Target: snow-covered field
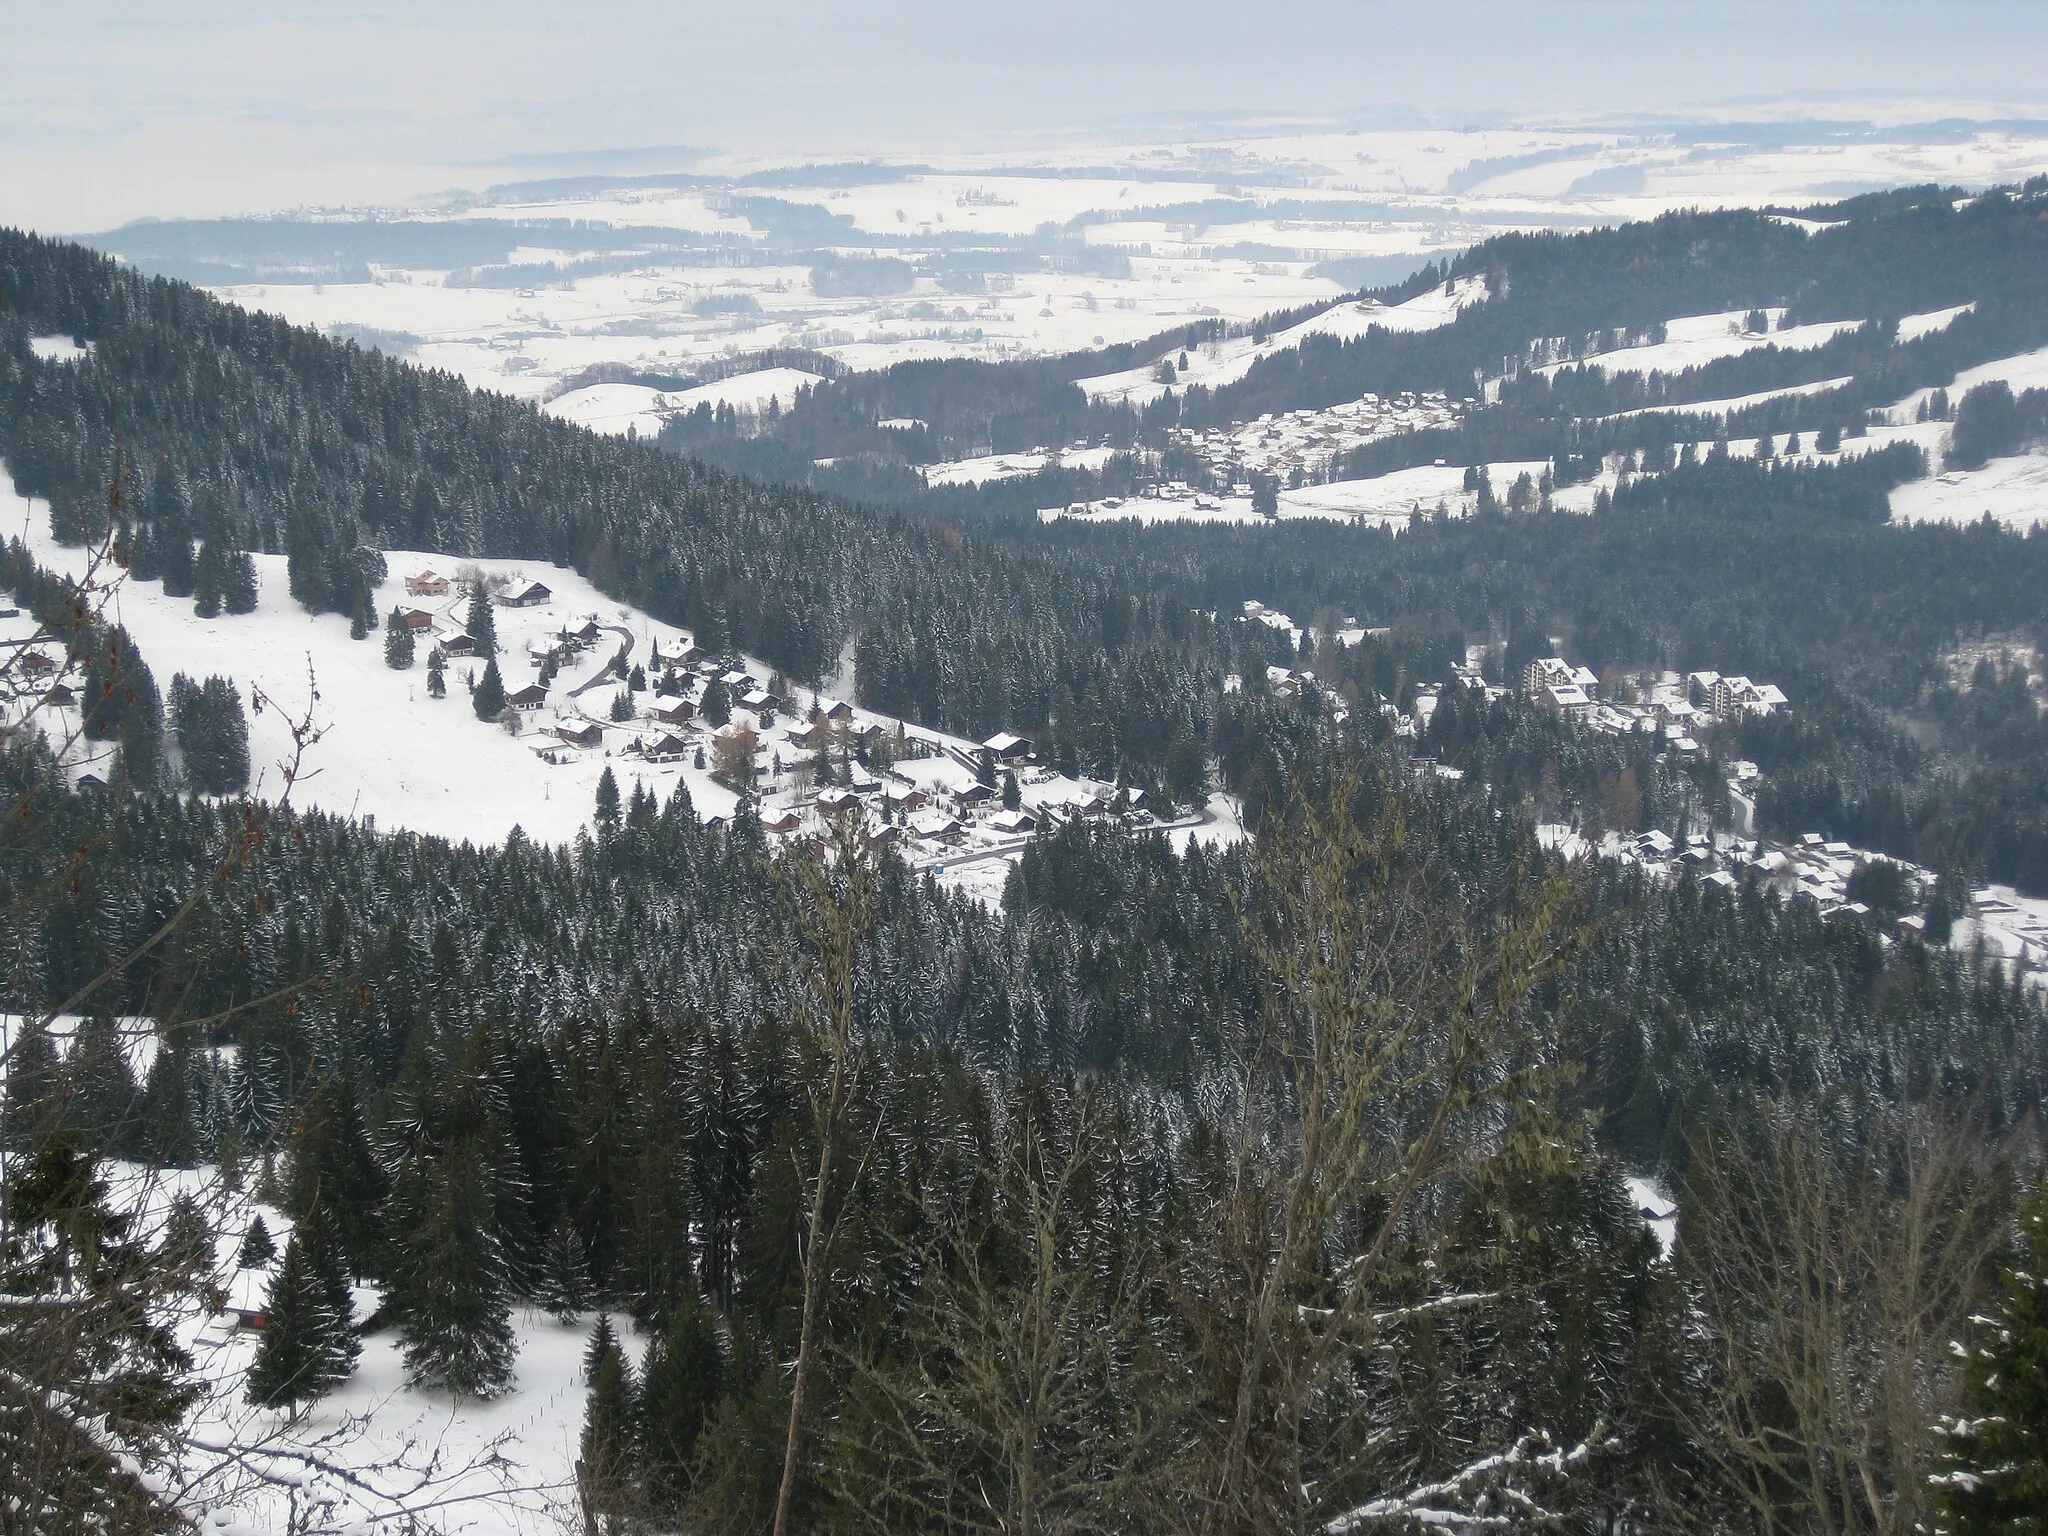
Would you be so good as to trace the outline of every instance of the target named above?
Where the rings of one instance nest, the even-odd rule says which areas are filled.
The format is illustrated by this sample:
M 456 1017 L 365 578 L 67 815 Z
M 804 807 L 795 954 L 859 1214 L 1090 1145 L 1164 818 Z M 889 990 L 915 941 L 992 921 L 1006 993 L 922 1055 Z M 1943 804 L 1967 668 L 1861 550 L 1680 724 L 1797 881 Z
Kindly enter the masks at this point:
M 1040 473 L 1052 460 L 1065 467 L 1099 471 L 1113 454 L 1113 450 L 1099 447 L 1071 447 L 1053 452 L 990 455 L 931 466 L 924 473 L 929 485 L 958 485 L 988 483 Z
M 1362 479 L 1338 481 L 1285 490 L 1278 494 L 1278 520 L 1315 519 L 1402 528 L 1415 516 L 1432 517 L 1440 506 L 1447 517 L 1468 517 L 1476 508 L 1479 493 L 1465 488 L 1465 467 L 1431 464 Z M 1269 521 L 1254 511 L 1249 495 L 1213 496 L 1169 484 L 1142 496 L 1040 510 L 1041 519 L 1048 522 L 1066 518 L 1106 521 L 1129 519 L 1148 525 L 1165 522 L 1252 525 Z M 1586 482 L 1556 489 L 1552 502 L 1559 511 L 1590 512 L 1600 489 L 1613 490 L 1616 477 L 1611 469 Z M 1521 474 L 1539 481 L 1547 466 L 1544 461 L 1506 461 L 1485 466 L 1495 494 L 1504 500 Z
M 2025 530 L 2048 522 L 2048 454 L 2033 452 L 2019 456 L 1992 459 L 1981 470 L 1944 472 L 1897 488 L 1891 495 L 1892 516 L 1898 522 L 1975 523 L 1987 515 L 2009 528 Z
M 508 692 L 532 682 L 523 649 L 528 640 L 593 616 L 612 634 L 562 675 L 546 706 L 518 738 L 474 716 L 464 683 L 481 662 L 451 661 L 446 699 L 427 696 L 425 650 L 410 671 L 386 667 L 380 634 L 354 642 L 339 615 L 309 616 L 288 594 L 283 557 L 256 555 L 261 590 L 255 614 L 199 621 L 189 599 L 167 599 L 155 583 L 125 582 L 111 595 L 107 613 L 132 633 L 162 690 L 179 671 L 198 680 L 215 673 L 232 678 L 246 701 L 259 688 L 271 705 L 249 716 L 253 792 L 272 799 L 283 792 L 280 766 L 292 756 L 290 724 L 310 706 L 321 737 L 308 752 L 292 803 L 477 843 L 500 841 L 516 825 L 540 842 L 566 841 L 591 820 L 597 781 L 608 765 L 626 794 L 637 780 L 665 801 L 679 779 L 687 783 L 700 815 L 729 814 L 733 794 L 686 763 L 650 764 L 625 755 L 625 745 L 651 728 L 604 725 L 606 745 L 550 766 L 532 748 L 558 714 L 603 721 L 616 685 L 603 683 L 579 700 L 569 690 L 602 668 L 623 638 L 643 661 L 654 638 L 673 650 L 685 634 L 606 598 L 575 573 L 532 562 L 474 561 L 485 573 L 542 579 L 557 595 L 546 607 L 498 610 L 500 661 Z M 83 570 L 85 552 L 53 545 L 45 508 L 11 492 L 0 498 L 0 526 L 25 538 L 41 563 L 62 573 Z M 430 567 L 452 574 L 452 561 L 394 550 L 378 611 L 406 603 L 404 577 Z M 460 627 L 460 603 L 434 603 Z
M 691 412 L 701 405 L 756 412 L 766 410 L 772 401 L 784 410 L 793 404 L 798 390 L 823 382 L 821 376 L 793 368 L 781 367 L 740 373 L 724 380 L 683 390 L 661 391 L 647 386 L 621 383 L 596 384 L 573 390 L 545 403 L 542 409 L 549 414 L 609 435 L 626 435 L 630 429 L 641 436 L 656 436 L 669 416 Z

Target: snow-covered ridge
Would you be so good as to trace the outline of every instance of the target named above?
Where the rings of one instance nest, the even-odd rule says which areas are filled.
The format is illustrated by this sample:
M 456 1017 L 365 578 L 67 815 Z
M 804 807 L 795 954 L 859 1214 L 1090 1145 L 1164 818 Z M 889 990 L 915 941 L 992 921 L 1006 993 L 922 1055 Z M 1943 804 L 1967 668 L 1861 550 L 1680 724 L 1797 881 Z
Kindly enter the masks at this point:
M 1673 318 L 1665 323 L 1665 338 L 1661 342 L 1625 347 L 1587 357 L 1546 364 L 1531 371 L 1549 378 L 1565 368 L 1592 367 L 1610 374 L 1675 373 L 1768 346 L 1787 351 L 1815 349 L 1863 324 L 1858 321 L 1815 322 L 1781 329 L 1786 312 L 1781 306 L 1762 311 L 1769 318 L 1769 330 L 1750 330 L 1751 311 L 1735 311 Z M 1902 344 L 1943 330 L 1961 316 L 1974 310 L 1974 303 L 1901 318 L 1897 338 Z
M 1357 339 L 1375 328 L 1396 332 L 1420 332 L 1447 326 L 1465 308 L 1484 301 L 1488 292 L 1483 278 L 1466 277 L 1393 307 L 1366 300 L 1339 304 L 1262 340 L 1242 336 L 1186 349 L 1187 368 L 1179 368 L 1179 353 L 1169 355 L 1177 371 L 1173 386 L 1164 382 L 1156 364 L 1076 381 L 1090 400 L 1098 403 L 1124 401 L 1140 407 L 1161 397 L 1171 387 L 1203 386 L 1212 389 L 1241 381 L 1259 360 L 1294 349 L 1311 336 L 1330 336 L 1343 340 Z

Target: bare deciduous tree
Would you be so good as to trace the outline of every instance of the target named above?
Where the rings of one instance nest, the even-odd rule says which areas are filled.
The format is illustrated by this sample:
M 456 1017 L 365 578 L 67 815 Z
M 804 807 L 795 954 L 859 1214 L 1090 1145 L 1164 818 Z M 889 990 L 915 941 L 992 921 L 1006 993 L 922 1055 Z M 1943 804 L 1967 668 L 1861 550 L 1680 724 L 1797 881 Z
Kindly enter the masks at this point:
M 1694 1439 L 1710 1455 L 1731 1498 L 1758 1530 L 1845 1536 L 1906 1536 L 1926 1517 L 1935 1423 L 1955 1385 L 1943 1353 L 1982 1292 L 2004 1236 L 2005 1181 L 1982 1142 L 1926 1108 L 1895 1110 L 1864 1145 L 1847 1145 L 1819 1110 L 1764 1103 L 1746 1107 L 1731 1125 L 1699 1138 L 1681 1208 L 1681 1249 L 1696 1284 L 1698 1308 L 1711 1344 L 1709 1389 L 1691 1414 Z

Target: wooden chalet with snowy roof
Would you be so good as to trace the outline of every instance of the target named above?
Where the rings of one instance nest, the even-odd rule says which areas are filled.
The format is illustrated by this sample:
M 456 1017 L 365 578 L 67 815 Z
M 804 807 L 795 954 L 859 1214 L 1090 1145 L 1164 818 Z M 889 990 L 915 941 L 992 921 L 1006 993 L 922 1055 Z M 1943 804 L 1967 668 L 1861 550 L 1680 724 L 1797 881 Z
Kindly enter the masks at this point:
M 509 708 L 522 711 L 531 711 L 540 709 L 547 701 L 548 689 L 537 684 L 531 684 L 507 695 L 506 704 Z
M 510 586 L 493 595 L 493 601 L 503 607 L 524 608 L 545 605 L 552 600 L 552 590 L 539 581 L 528 581 Z
M 667 702 L 656 707 L 652 712 L 652 718 L 666 725 L 679 726 L 688 724 L 696 716 L 696 705 L 687 698 L 672 697 Z
M 599 746 L 603 739 L 603 728 L 594 721 L 562 720 L 553 727 L 553 734 L 561 740 L 579 747 L 592 748 Z
M 1004 731 L 989 738 L 981 744 L 997 761 L 1007 764 L 1018 764 L 1026 762 L 1032 757 L 1033 745 L 1032 740 Z
M 672 733 L 664 733 L 659 739 L 642 747 L 643 755 L 650 762 L 667 762 L 679 760 L 689 755 L 692 749 L 690 743 L 683 738 Z
M 451 591 L 449 579 L 431 570 L 427 570 L 406 578 L 406 589 L 409 595 L 417 597 L 447 597 Z

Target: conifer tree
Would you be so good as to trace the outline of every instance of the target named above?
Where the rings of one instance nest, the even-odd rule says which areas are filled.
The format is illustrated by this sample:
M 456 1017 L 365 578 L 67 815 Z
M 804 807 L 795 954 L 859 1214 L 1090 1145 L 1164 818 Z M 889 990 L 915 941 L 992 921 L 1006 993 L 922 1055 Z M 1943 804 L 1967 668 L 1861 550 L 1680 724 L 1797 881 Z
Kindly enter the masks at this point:
M 287 1243 L 285 1254 L 267 1289 L 263 1338 L 248 1378 L 248 1399 L 262 1406 L 289 1408 L 295 1415 L 302 1405 L 324 1394 L 350 1374 L 359 1348 L 346 1313 L 336 1308 L 333 1290 L 307 1240 L 296 1230 Z
M 0 1369 L 7 1381 L 0 1435 L 0 1523 L 8 1532 L 168 1533 L 186 1528 L 184 1518 L 163 1506 L 159 1485 L 143 1468 L 180 1423 L 197 1393 L 188 1379 L 193 1363 L 165 1322 L 160 1304 L 188 1290 L 186 1270 L 136 1238 L 134 1214 L 116 1207 L 93 1158 L 61 1129 L 27 1157 L 15 1159 L 7 1170 L 8 1241 L 0 1247 L 0 1291 L 11 1303 L 0 1311 Z
M 181 519 L 168 527 L 159 520 L 156 531 L 164 594 L 168 597 L 180 598 L 194 596 L 197 572 L 189 530 Z
M 495 625 L 494 610 L 486 581 L 479 579 L 472 584 L 465 628 L 473 643 L 475 654 L 494 659 L 499 649 Z
M 479 719 L 488 721 L 497 719 L 504 712 L 506 695 L 496 661 L 492 659 L 487 664 L 482 677 L 472 695 L 473 710 Z
M 576 1469 L 579 1498 L 584 1508 L 586 1530 L 598 1530 L 601 1519 L 613 1530 L 639 1506 L 635 1491 L 637 1455 L 636 1430 L 639 1418 L 638 1396 L 631 1371 L 608 1316 L 600 1316 L 585 1356 L 585 1372 L 589 1385 Z
M 202 542 L 195 567 L 194 610 L 197 616 L 204 619 L 217 618 L 223 607 L 226 583 L 221 551 L 217 540 L 210 538 Z
M 599 824 L 608 830 L 617 830 L 620 814 L 620 796 L 616 780 L 611 767 L 607 765 L 603 771 L 595 792 L 595 815 Z
M 700 712 L 706 721 L 714 727 L 721 727 L 730 722 L 732 705 L 730 692 L 722 677 L 713 677 L 705 688 L 700 705 Z
M 15 1044 L 0 1091 L 0 1146 L 14 1152 L 26 1152 L 41 1144 L 56 1121 L 62 1105 L 62 1066 L 46 1026 L 38 1019 L 33 1021 Z
M 651 1492 L 662 1505 L 675 1509 L 687 1495 L 697 1442 L 722 1388 L 723 1364 L 715 1322 L 710 1309 L 692 1286 L 683 1288 L 665 1324 L 647 1349 L 641 1374 L 640 1400 L 643 1455 Z
M 405 1236 L 393 1298 L 400 1316 L 399 1328 L 408 1378 L 414 1385 L 482 1398 L 497 1396 L 510 1384 L 517 1346 L 511 1327 L 505 1255 L 495 1225 L 488 1175 L 474 1144 L 459 1140 L 426 1169 L 417 1225 Z
M 171 716 L 190 786 L 201 793 L 228 794 L 247 788 L 250 776 L 248 726 L 240 696 L 231 680 L 214 675 L 197 685 L 180 673 L 173 680 L 171 692 Z
M 134 1118 L 139 1095 L 115 1020 L 110 1014 L 95 1011 L 81 1024 L 63 1070 L 65 1120 L 80 1132 L 91 1149 L 108 1155 L 124 1155 L 135 1138 Z
M 346 1077 L 338 1075 L 325 1082 L 307 1102 L 288 1145 L 284 1192 L 289 1210 L 302 1223 L 318 1214 L 331 1229 L 336 1257 L 355 1276 L 381 1274 L 384 1237 L 382 1211 L 391 1183 L 372 1151 L 353 1088 Z
M 238 1269 L 253 1269 L 267 1267 L 276 1256 L 276 1248 L 260 1213 L 251 1220 L 238 1249 L 236 1263 Z
M 2028 1250 L 2023 1264 L 2004 1273 L 2002 1297 L 1967 1350 L 1968 1411 L 1947 1426 L 1946 1467 L 1934 1478 L 1944 1506 L 1941 1530 L 1954 1536 L 2039 1536 L 2048 1531 L 2048 1182 L 2044 1182 L 2022 1219 Z
M 197 1201 L 189 1192 L 181 1191 L 174 1197 L 166 1218 L 161 1256 L 167 1267 L 188 1284 L 211 1284 L 215 1263 L 215 1242 L 213 1232 Z
M 593 1289 L 583 1244 L 572 1222 L 565 1217 L 557 1219 L 543 1254 L 537 1301 L 563 1324 L 570 1324 L 591 1305 Z
M 445 662 L 441 651 L 437 647 L 429 656 L 427 675 L 427 689 L 430 697 L 437 699 L 444 698 L 446 694 Z
M 386 664 L 394 670 L 407 670 L 414 664 L 416 652 L 415 638 L 411 629 L 399 609 L 394 608 L 387 619 L 384 652 Z
M 253 556 L 245 550 L 232 550 L 223 557 L 223 607 L 229 615 L 241 615 L 254 612 L 258 602 L 259 581 Z

